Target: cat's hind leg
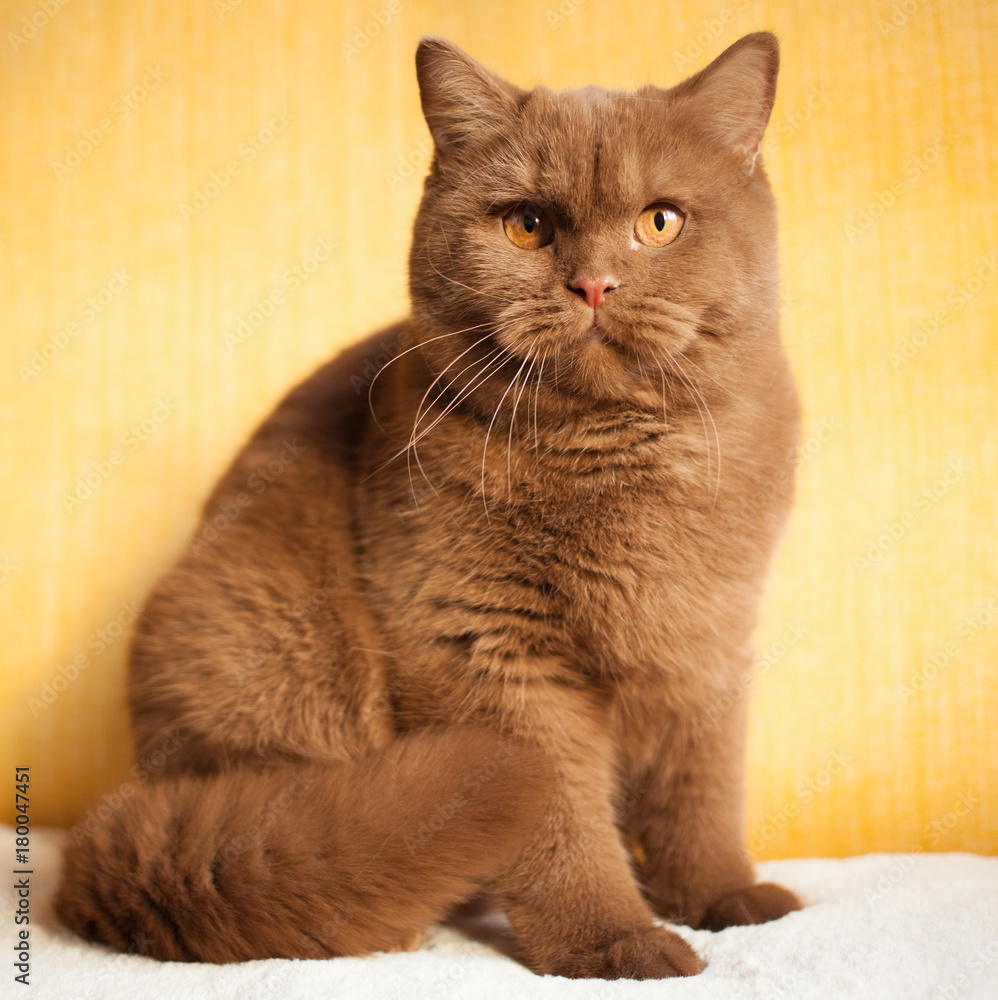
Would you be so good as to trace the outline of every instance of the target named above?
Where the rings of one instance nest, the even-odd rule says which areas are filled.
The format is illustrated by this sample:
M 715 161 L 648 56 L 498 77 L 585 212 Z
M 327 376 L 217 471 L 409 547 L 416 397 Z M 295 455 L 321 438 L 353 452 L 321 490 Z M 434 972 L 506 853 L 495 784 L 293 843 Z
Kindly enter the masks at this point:
M 539 754 L 484 727 L 463 727 L 405 735 L 384 751 L 355 760 L 252 768 L 241 766 L 211 776 L 176 775 L 130 789 L 118 808 L 76 827 L 65 851 L 65 870 L 56 905 L 61 921 L 86 939 L 165 960 L 223 963 L 271 957 L 314 958 L 406 949 L 418 940 L 424 929 L 512 864 L 539 818 L 548 783 L 548 764 Z

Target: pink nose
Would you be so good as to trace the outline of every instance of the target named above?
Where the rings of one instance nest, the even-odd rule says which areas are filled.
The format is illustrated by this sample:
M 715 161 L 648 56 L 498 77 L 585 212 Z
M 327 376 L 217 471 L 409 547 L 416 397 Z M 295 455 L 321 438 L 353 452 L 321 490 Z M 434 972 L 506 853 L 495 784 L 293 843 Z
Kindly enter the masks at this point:
M 571 282 L 568 287 L 573 291 L 585 298 L 586 304 L 595 311 L 602 306 L 606 292 L 617 287 L 617 281 L 612 277 L 607 276 L 600 278 L 593 278 L 577 279 Z

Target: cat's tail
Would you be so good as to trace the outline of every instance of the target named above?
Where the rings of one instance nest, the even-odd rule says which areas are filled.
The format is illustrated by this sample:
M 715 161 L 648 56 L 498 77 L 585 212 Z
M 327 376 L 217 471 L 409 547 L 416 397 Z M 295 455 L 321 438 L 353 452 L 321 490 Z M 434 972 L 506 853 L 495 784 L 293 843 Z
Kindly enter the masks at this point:
M 66 848 L 64 878 L 55 904 L 61 921 L 85 938 L 162 959 L 221 963 L 271 957 L 315 958 L 402 949 L 417 943 L 424 929 L 511 865 L 539 819 L 545 795 L 547 764 L 537 752 L 484 728 L 464 727 L 406 735 L 382 754 L 354 762 L 292 765 L 260 770 L 238 769 L 212 776 L 179 776 L 132 788 L 109 817 L 81 826 Z

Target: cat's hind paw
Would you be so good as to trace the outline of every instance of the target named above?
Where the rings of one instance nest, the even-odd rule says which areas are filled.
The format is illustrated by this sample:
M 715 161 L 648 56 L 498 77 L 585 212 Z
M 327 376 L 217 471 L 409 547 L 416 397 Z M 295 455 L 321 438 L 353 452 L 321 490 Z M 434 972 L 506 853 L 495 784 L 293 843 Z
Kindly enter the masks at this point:
M 704 964 L 691 947 L 678 935 L 662 927 L 653 927 L 624 936 L 606 947 L 573 956 L 550 972 L 571 978 L 630 979 L 659 979 L 695 975 L 703 969 Z
M 757 883 L 718 899 L 711 904 L 699 924 L 700 928 L 718 932 L 728 926 L 758 924 L 777 919 L 788 913 L 802 908 L 802 904 L 792 892 L 774 883 Z

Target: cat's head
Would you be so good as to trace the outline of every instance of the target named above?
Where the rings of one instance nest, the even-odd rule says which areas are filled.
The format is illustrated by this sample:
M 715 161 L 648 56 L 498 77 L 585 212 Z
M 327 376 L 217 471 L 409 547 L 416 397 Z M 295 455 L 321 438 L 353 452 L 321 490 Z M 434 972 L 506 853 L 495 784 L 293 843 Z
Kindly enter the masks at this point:
M 632 94 L 592 87 L 576 91 L 522 90 L 493 74 L 445 39 L 424 38 L 416 55 L 423 110 L 435 143 L 435 155 L 416 224 L 410 259 L 410 286 L 415 321 L 432 366 L 457 388 L 479 383 L 475 395 L 492 407 L 514 371 L 534 379 L 543 367 L 544 381 L 579 399 L 634 398 L 649 387 L 659 394 L 666 375 L 719 381 L 777 342 L 776 231 L 774 202 L 758 154 L 775 95 L 779 47 L 771 33 L 744 36 L 701 72 L 670 90 L 647 86 Z

